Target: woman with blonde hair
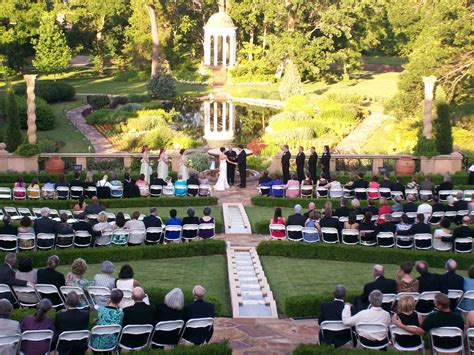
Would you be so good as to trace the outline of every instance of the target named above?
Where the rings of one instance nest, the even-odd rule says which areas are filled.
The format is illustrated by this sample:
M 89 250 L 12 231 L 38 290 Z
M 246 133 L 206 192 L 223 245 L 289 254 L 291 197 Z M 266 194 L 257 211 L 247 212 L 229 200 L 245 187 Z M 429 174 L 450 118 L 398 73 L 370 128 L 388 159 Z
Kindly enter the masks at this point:
M 398 302 L 397 307 L 397 314 L 402 324 L 409 326 L 419 327 L 422 322 L 422 316 L 415 311 L 416 302 L 413 297 L 409 296 L 402 296 Z M 399 345 L 403 347 L 415 347 L 421 345 L 422 341 L 421 336 L 417 335 L 397 335 L 396 340 Z
M 66 277 L 66 283 L 65 281 L 66 286 L 75 286 L 80 288 L 85 289 L 89 286 L 93 285 L 93 281 L 87 280 L 84 276 L 87 271 L 88 266 L 85 260 L 81 258 L 76 258 L 73 262 L 71 266 L 71 272 L 68 273 Z

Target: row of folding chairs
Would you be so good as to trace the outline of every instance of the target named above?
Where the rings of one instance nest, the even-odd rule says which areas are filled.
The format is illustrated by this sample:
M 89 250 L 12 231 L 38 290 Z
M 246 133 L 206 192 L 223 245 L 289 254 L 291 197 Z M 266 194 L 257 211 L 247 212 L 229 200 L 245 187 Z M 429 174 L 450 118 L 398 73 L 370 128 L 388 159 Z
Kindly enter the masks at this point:
M 392 343 L 394 348 L 398 351 L 409 352 L 419 352 L 424 353 L 424 344 L 422 336 L 414 335 L 394 325 L 387 327 L 386 325 L 377 323 L 358 323 L 355 328 L 355 334 L 358 346 L 372 350 L 381 350 L 387 348 Z M 432 329 L 429 334 L 430 338 L 430 343 L 433 353 L 464 353 L 464 334 L 461 329 L 454 327 L 441 327 Z M 349 333 L 349 339 L 353 345 L 353 333 L 351 327 L 344 325 L 342 321 L 325 321 L 320 325 L 323 340 L 327 333 L 344 333 L 344 337 Z M 378 337 L 382 334 L 385 334 L 385 339 L 379 345 L 368 344 L 359 333 L 367 334 L 371 333 Z M 399 336 L 407 337 L 408 336 L 419 339 L 419 345 L 408 347 L 402 346 L 398 341 Z M 446 338 L 451 340 L 458 337 L 459 341 L 458 344 L 453 344 L 452 348 L 445 348 L 439 345 L 442 338 Z M 474 328 L 469 328 L 466 333 L 468 343 L 474 342 Z M 470 353 L 473 354 L 474 352 L 471 347 Z
M 83 341 L 92 352 L 115 352 L 119 350 L 130 351 L 136 351 L 145 349 L 151 346 L 161 347 L 166 346 L 175 346 L 181 341 L 185 343 L 191 343 L 189 330 L 193 330 L 193 337 L 198 331 L 203 344 L 211 334 L 212 326 L 213 328 L 214 318 L 195 318 L 185 322 L 181 320 L 169 321 L 160 322 L 154 326 L 150 325 L 128 325 L 124 327 L 117 325 L 103 325 L 95 326 L 90 330 L 67 331 L 59 334 L 55 349 L 51 349 L 54 336 L 53 330 L 46 330 L 26 331 L 20 334 L 6 336 L 0 334 L 0 346 L 8 346 L 12 349 L 12 353 L 18 353 L 21 348 L 21 343 L 26 341 L 31 342 L 48 341 L 49 345 L 49 351 L 58 351 L 63 343 Z M 114 345 L 106 349 L 95 347 L 93 341 L 95 337 L 106 336 L 115 335 L 117 340 Z M 143 336 L 143 342 L 132 347 L 128 346 L 124 340 L 127 335 Z

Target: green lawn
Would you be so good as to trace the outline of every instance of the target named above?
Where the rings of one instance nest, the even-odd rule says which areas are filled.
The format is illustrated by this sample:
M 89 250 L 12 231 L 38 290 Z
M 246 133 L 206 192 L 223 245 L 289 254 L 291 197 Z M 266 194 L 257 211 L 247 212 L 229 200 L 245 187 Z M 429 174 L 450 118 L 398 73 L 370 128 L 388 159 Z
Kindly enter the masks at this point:
M 253 227 L 256 222 L 264 220 L 269 220 L 273 217 L 275 208 L 271 207 L 247 206 L 245 206 L 246 212 Z M 292 208 L 282 207 L 282 214 L 286 221 L 288 216 L 294 213 L 294 209 Z M 304 211 L 306 212 L 307 204 L 302 206 Z
M 284 312 L 284 307 L 285 299 L 290 296 L 309 294 L 326 294 L 331 293 L 337 283 L 345 286 L 348 292 L 355 294 L 361 293 L 364 284 L 371 281 L 372 268 L 374 265 L 367 263 L 344 262 L 312 259 L 302 259 L 267 256 L 261 256 L 260 258 L 263 268 L 280 311 Z M 394 278 L 399 266 L 395 265 L 385 265 L 385 276 L 389 278 Z M 431 271 L 440 273 L 444 272 L 440 269 L 432 269 Z M 468 273 L 463 270 L 459 273 L 464 276 Z M 416 271 L 413 271 L 413 276 L 418 277 Z
M 167 289 L 178 287 L 190 292 L 196 284 L 202 284 L 206 289 L 208 295 L 218 298 L 222 303 L 222 307 L 223 315 L 231 316 L 230 300 L 230 296 L 228 288 L 226 257 L 219 255 L 213 256 L 200 256 L 184 258 L 179 258 L 155 260 L 147 260 L 133 261 L 129 263 L 133 268 L 135 273 L 134 278 L 139 281 L 146 291 L 147 287 L 157 287 Z M 92 279 L 95 274 L 99 272 L 100 268 L 100 264 L 90 264 L 86 276 L 87 279 Z M 120 268 L 125 262 L 115 263 L 116 271 L 114 276 L 117 276 Z M 70 271 L 70 266 L 60 266 L 59 271 L 66 273 Z M 151 300 L 153 304 L 163 300 Z
M 387 65 L 400 66 L 407 63 L 408 59 L 407 58 L 391 56 L 385 56 L 381 55 L 383 56 L 364 56 L 363 59 L 364 63 L 371 64 Z

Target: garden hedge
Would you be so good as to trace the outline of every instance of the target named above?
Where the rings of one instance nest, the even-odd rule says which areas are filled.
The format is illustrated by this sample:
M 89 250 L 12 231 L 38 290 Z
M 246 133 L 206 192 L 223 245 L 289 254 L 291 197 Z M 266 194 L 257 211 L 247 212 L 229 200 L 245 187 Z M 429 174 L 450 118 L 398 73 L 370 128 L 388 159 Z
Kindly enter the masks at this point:
M 321 303 L 331 301 L 333 297 L 331 292 L 329 290 L 327 293 L 315 295 L 316 294 L 308 294 L 289 296 L 284 300 L 285 304 L 284 312 L 287 317 L 295 318 L 302 317 L 318 317 Z M 345 296 L 347 300 L 352 301 L 355 295 L 349 293 Z
M 35 92 L 36 96 L 42 98 L 48 103 L 52 103 L 66 101 L 71 101 L 75 99 L 75 88 L 70 84 L 66 82 L 60 81 L 47 81 L 41 80 L 36 82 L 35 87 Z M 14 89 L 16 94 L 21 96 L 25 96 L 26 92 L 26 83 L 21 83 L 16 85 L 15 85 Z
M 326 345 L 308 344 L 299 344 L 293 351 L 293 355 L 344 355 L 348 354 L 361 355 L 373 355 L 380 354 L 380 351 L 376 350 L 362 349 L 355 349 L 335 348 L 331 346 Z M 396 354 L 400 355 L 405 354 L 411 354 L 404 352 L 396 352 L 392 350 L 388 350 L 382 354 Z
M 398 264 L 407 261 L 425 260 L 431 267 L 440 268 L 444 268 L 445 261 L 449 258 L 454 258 L 458 263 L 459 269 L 466 269 L 473 264 L 473 258 L 472 254 L 464 254 L 448 252 L 439 252 L 419 250 L 409 250 L 389 248 L 342 245 L 338 244 L 314 243 L 300 243 L 285 241 L 263 241 L 257 246 L 257 251 L 260 256 L 279 256 L 304 259 L 315 259 L 356 262 L 387 264 Z

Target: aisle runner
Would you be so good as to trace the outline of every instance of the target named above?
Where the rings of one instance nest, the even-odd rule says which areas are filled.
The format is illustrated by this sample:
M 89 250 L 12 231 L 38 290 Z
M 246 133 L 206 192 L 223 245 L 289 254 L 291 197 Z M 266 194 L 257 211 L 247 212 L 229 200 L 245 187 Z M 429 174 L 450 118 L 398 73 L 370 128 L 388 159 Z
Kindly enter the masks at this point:
M 225 227 L 225 234 L 252 234 L 251 230 L 251 226 L 243 204 L 239 203 L 225 203 L 222 205 L 223 209 L 223 215 Z
M 233 318 L 278 318 L 276 304 L 264 273 L 257 253 L 254 247 L 231 247 L 230 242 L 227 242 L 227 254 L 229 278 L 229 285 L 233 314 Z

